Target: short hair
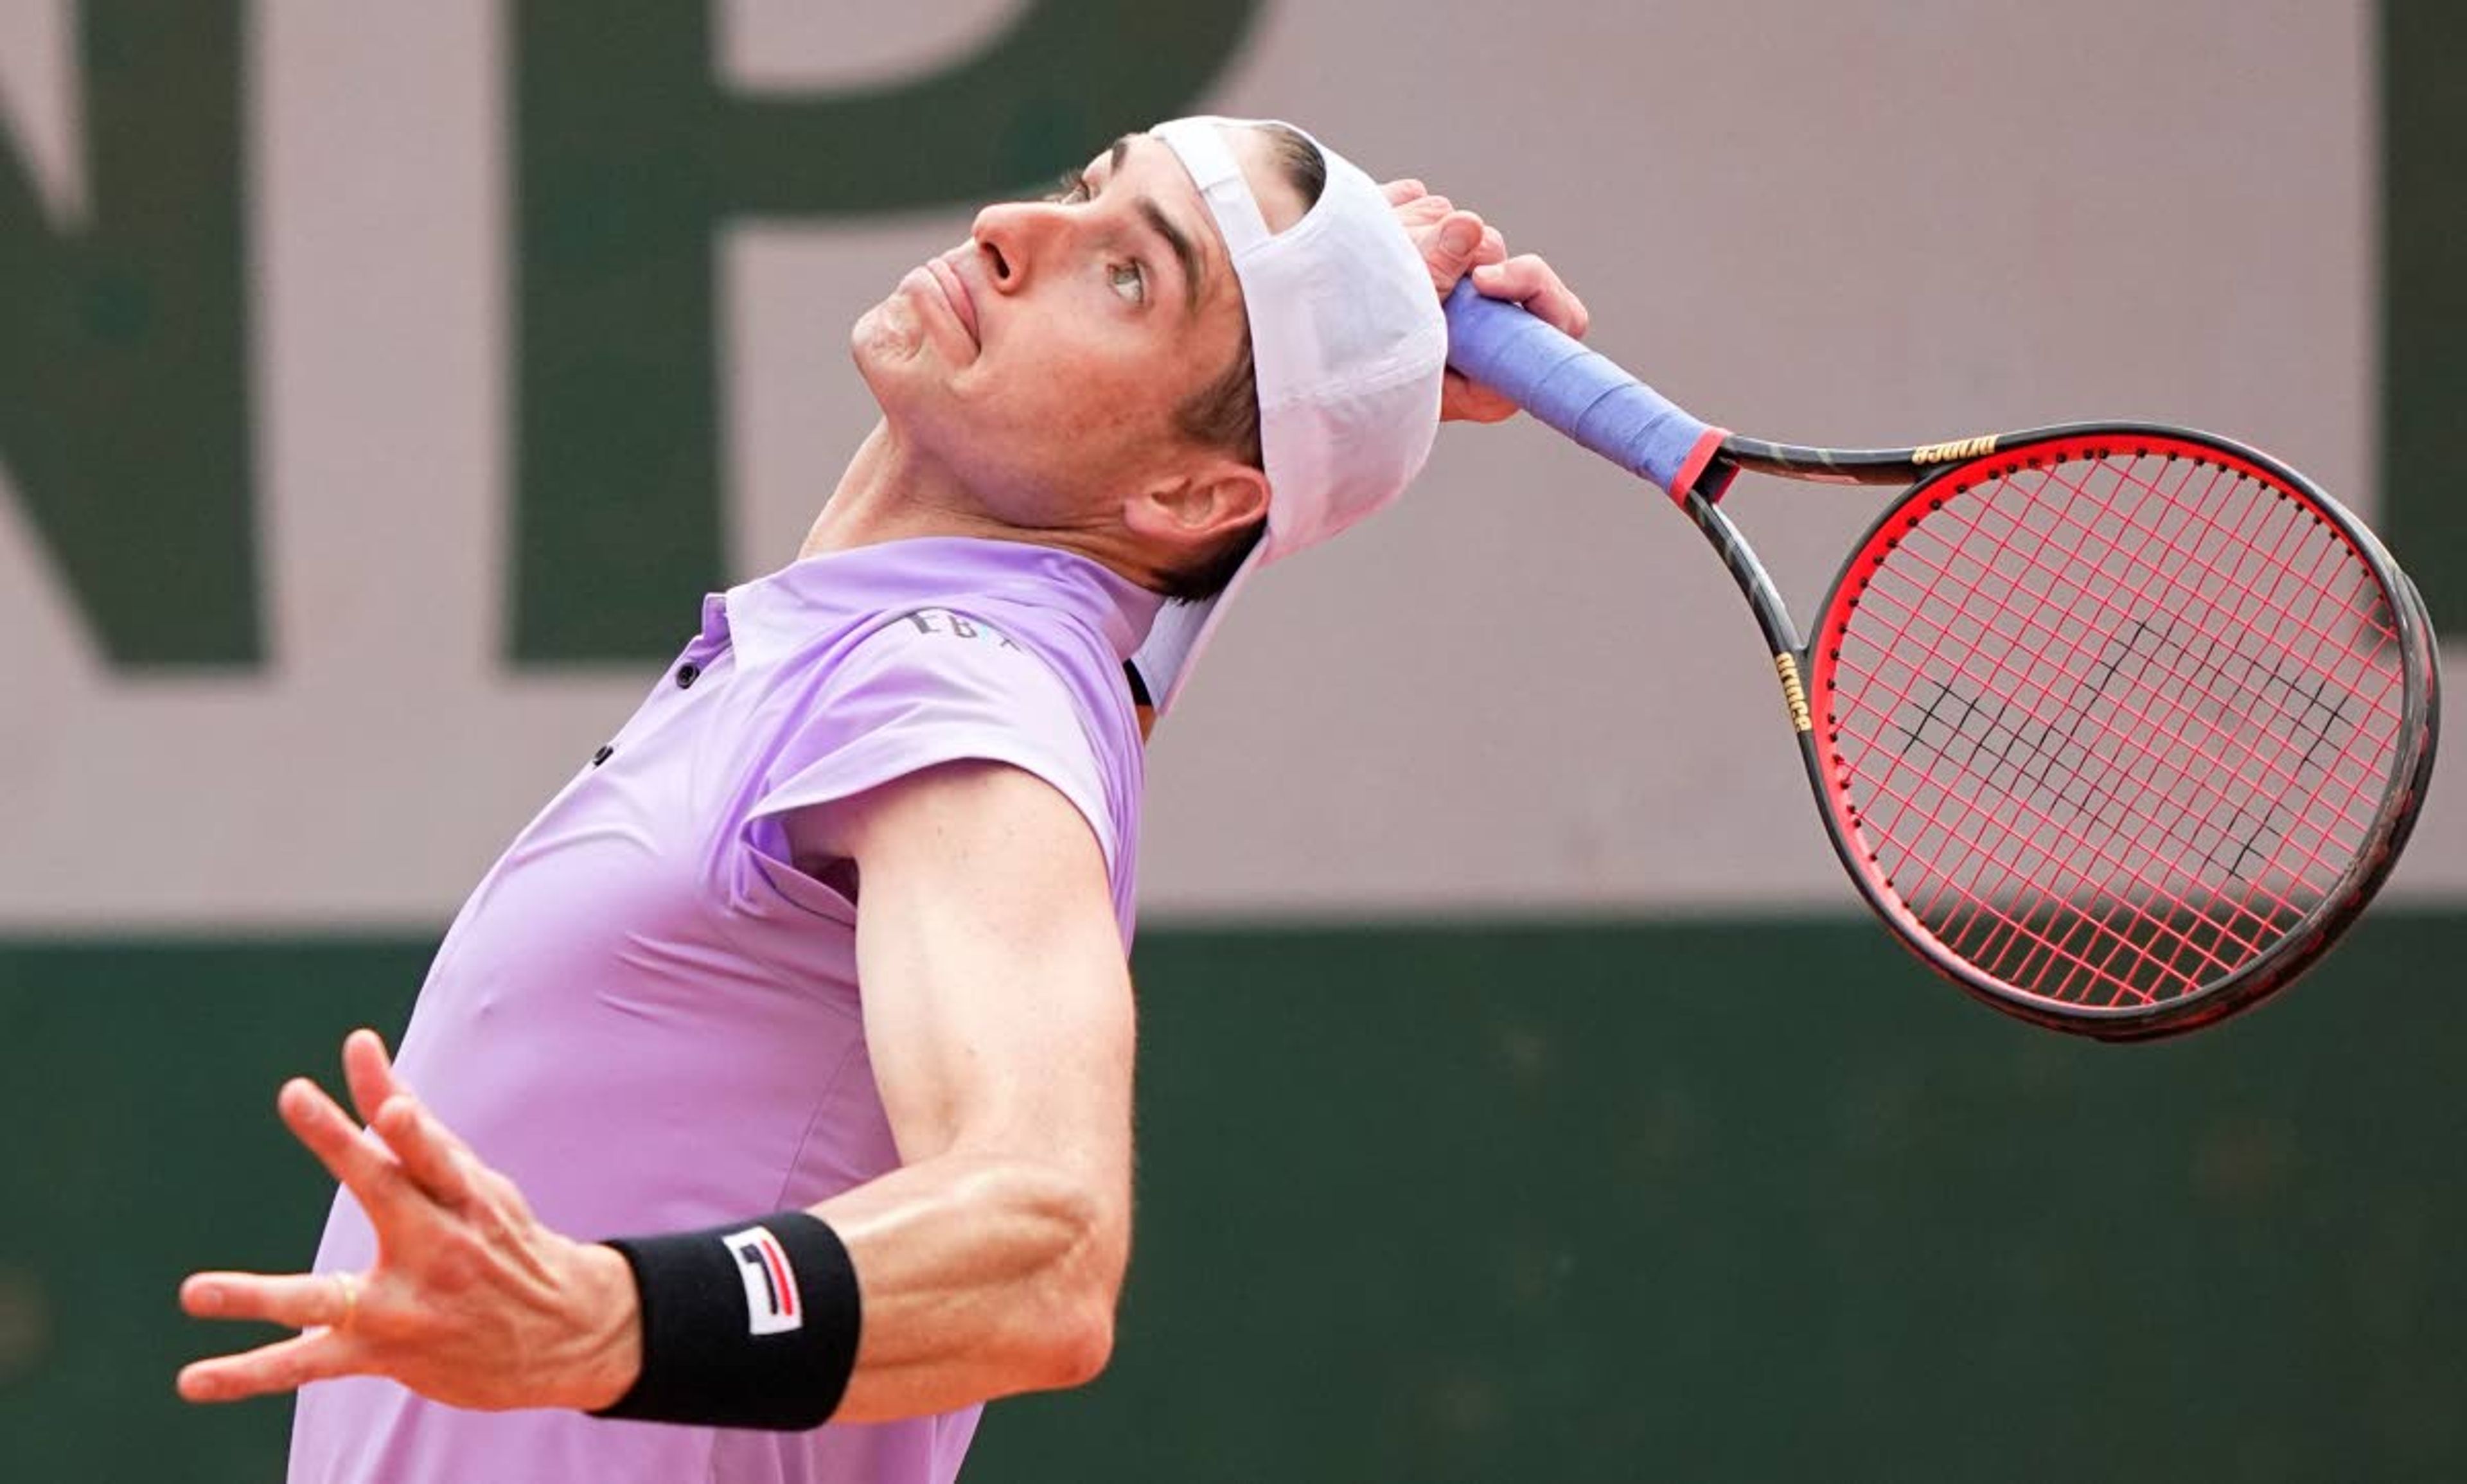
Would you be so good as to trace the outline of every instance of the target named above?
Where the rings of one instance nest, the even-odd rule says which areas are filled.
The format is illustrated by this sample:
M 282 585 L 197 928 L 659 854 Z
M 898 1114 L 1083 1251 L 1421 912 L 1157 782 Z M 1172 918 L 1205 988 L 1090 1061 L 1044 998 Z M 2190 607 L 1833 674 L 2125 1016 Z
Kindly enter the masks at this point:
M 1236 352 L 1224 371 L 1183 402 L 1173 416 L 1178 431 L 1197 446 L 1228 452 L 1251 467 L 1263 469 L 1264 463 L 1254 350 L 1246 316 Z M 1166 574 L 1160 589 L 1169 600 L 1202 602 L 1222 594 L 1264 534 L 1264 518 L 1222 539 L 1216 548 L 1184 570 Z M 1312 140 L 1284 124 L 1268 123 L 1257 127 L 1269 140 L 1271 159 L 1301 196 L 1305 213 L 1317 204 L 1327 181 L 1325 160 Z

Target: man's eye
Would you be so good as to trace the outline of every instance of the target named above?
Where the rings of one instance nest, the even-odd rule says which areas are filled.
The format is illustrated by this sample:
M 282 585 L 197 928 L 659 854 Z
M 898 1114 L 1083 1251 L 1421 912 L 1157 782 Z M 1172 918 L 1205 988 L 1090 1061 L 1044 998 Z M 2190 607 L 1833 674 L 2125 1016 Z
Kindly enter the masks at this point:
M 1114 265 L 1109 271 L 1109 281 L 1117 293 L 1131 303 L 1143 303 L 1145 298 L 1145 283 L 1143 271 L 1138 263 L 1130 262 Z
M 1057 189 L 1046 198 L 1050 201 L 1062 204 L 1082 204 L 1092 199 L 1092 191 L 1085 177 L 1066 172 L 1057 182 Z

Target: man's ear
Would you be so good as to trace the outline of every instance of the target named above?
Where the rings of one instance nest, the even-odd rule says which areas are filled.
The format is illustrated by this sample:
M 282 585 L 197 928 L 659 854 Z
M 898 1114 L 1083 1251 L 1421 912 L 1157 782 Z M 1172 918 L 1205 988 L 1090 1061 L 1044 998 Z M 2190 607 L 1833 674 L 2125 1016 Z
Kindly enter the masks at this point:
M 1265 473 L 1233 459 L 1217 459 L 1144 486 L 1125 503 L 1124 524 L 1136 536 L 1179 553 L 1199 554 L 1237 531 L 1261 521 L 1268 511 L 1269 488 Z

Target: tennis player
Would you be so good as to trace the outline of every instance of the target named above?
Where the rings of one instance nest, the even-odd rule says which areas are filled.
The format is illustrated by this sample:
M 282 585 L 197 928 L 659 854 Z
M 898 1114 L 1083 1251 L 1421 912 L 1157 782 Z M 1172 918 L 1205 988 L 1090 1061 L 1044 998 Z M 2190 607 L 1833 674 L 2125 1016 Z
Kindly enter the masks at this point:
M 305 1079 L 282 1089 L 281 1115 L 342 1183 L 312 1274 L 196 1273 L 181 1290 L 192 1315 L 273 1321 L 305 1334 L 183 1370 L 180 1393 L 201 1403 L 299 1389 L 290 1471 L 294 1484 L 703 1480 L 889 1484 L 954 1478 L 985 1399 L 1084 1383 L 1106 1364 L 1130 1234 L 1133 997 L 1127 973 L 1146 713 L 1169 711 L 1231 596 L 1259 567 L 1322 542 L 1393 500 L 1421 466 L 1442 412 L 1495 419 L 1505 400 L 1443 379 L 1442 291 L 1462 274 L 1580 334 L 1585 311 L 1539 259 L 1509 259 L 1497 232 L 1409 181 L 1386 189 L 1290 126 L 1190 118 L 1116 143 L 1062 199 L 985 208 L 966 243 L 913 271 L 854 327 L 854 359 L 882 412 L 789 568 L 704 600 L 698 630 L 634 716 L 518 837 L 456 918 L 424 984 L 396 1066 L 366 1030 L 343 1046 L 354 1119 Z

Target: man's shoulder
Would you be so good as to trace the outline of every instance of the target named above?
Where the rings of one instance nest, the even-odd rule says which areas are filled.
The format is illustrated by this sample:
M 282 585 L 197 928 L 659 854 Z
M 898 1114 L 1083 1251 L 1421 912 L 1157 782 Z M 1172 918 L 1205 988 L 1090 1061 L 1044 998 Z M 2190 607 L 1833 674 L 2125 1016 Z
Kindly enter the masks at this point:
M 899 652 L 915 652 L 937 655 L 955 651 L 926 641 L 942 639 L 970 648 L 966 652 L 979 648 L 1026 656 L 1030 650 L 1011 635 L 1012 626 L 982 614 L 945 606 L 929 606 L 911 609 L 886 617 L 868 640 L 884 640 L 888 646 Z
M 979 765 L 994 765 L 1037 778 L 1088 820 L 1110 869 L 1130 829 L 1142 769 L 1136 745 L 1108 739 L 1105 701 L 1068 680 L 1068 657 L 1057 663 L 1038 650 L 1036 624 L 1014 625 L 970 608 L 937 604 L 884 615 L 846 646 L 827 682 L 808 692 L 804 716 L 783 755 L 794 771 L 760 807 L 793 817 L 790 833 L 798 850 L 825 856 L 851 854 L 848 833 L 859 799 L 866 819 L 890 809 L 926 808 L 899 801 L 959 798 L 983 805 L 1008 796 Z
M 850 684 L 868 686 L 894 685 L 927 694 L 946 690 L 956 693 L 1014 692 L 1060 703 L 1071 701 L 1068 656 L 1051 654 L 1032 629 L 968 607 L 934 605 L 884 614 L 858 632 L 832 667 Z

